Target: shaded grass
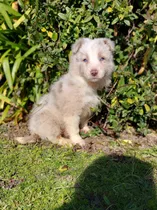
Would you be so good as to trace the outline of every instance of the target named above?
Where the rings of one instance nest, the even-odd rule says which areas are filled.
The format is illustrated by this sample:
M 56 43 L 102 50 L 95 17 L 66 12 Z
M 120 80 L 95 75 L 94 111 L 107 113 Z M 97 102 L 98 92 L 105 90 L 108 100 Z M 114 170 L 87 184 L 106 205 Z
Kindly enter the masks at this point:
M 0 209 L 15 210 L 13 209 L 54 210 L 74 209 L 81 210 L 102 210 L 106 209 L 119 210 L 156 210 L 156 188 L 155 183 L 157 180 L 157 176 L 156 171 L 157 167 L 156 156 L 157 148 L 149 148 L 151 149 L 137 151 L 129 149 L 126 154 L 120 155 L 106 155 L 101 152 L 91 154 L 84 151 L 77 151 L 75 152 L 71 149 L 57 147 L 50 145 L 30 145 L 26 146 L 18 145 L 1 139 L 0 144 L 0 186 L 1 184 L 0 195 L 1 199 L 0 204 Z

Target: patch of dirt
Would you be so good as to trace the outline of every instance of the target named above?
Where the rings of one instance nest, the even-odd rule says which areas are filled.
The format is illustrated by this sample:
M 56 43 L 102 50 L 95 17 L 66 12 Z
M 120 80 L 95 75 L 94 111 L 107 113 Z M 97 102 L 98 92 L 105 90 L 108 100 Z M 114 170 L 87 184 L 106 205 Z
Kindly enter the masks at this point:
M 5 189 L 11 189 L 15 187 L 20 184 L 20 183 L 24 181 L 24 179 L 17 180 L 13 179 L 11 179 L 7 181 L 5 179 L 5 181 L 0 179 L 0 187 L 4 188 Z
M 86 146 L 86 150 L 92 152 L 101 150 L 102 151 L 103 151 L 107 154 L 115 154 L 120 155 L 124 153 L 128 148 L 136 148 L 140 149 L 145 148 L 149 148 L 157 145 L 157 134 L 155 133 L 148 134 L 146 137 L 138 136 L 135 134 L 128 133 L 127 131 L 123 131 L 117 138 L 109 137 L 111 136 L 106 136 L 102 134 L 98 136 L 85 139 L 86 143 L 87 142 Z
M 89 137 L 85 138 L 86 145 L 85 148 L 80 148 L 78 145 L 74 146 L 74 151 L 79 150 L 84 150 L 90 152 L 104 151 L 107 154 L 116 153 L 114 154 L 120 155 L 124 153 L 129 147 L 130 149 L 135 148 L 140 149 L 145 148 L 149 148 L 154 146 L 157 145 L 157 133 L 153 131 L 153 132 L 144 137 L 142 136 L 137 135 L 134 129 L 133 128 L 129 128 L 129 129 L 124 131 L 119 134 L 119 136 L 115 137 L 112 135 L 108 135 L 100 134 L 99 136 Z M 27 128 L 27 123 L 21 122 L 17 125 L 16 126 L 12 123 L 14 122 L 9 122 L 9 123 L 1 125 L 0 128 L 0 132 L 1 138 L 11 140 L 15 139 L 14 138 L 14 137 L 23 136 L 29 135 L 28 126 Z M 43 142 L 40 144 L 44 144 L 48 145 L 52 143 L 47 142 Z
M 3 138 L 7 139 L 12 140 L 16 137 L 24 136 L 29 135 L 28 126 L 27 128 L 27 123 L 23 122 L 20 122 L 17 126 L 16 124 L 15 126 L 13 122 L 8 122 L 10 123 L 0 125 L 0 130 L 1 138 Z

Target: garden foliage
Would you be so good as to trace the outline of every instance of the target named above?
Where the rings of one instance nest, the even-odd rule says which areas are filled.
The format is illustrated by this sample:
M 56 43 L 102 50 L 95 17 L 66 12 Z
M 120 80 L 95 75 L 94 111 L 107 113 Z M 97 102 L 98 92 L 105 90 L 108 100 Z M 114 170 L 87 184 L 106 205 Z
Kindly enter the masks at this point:
M 49 85 L 53 82 L 68 69 L 68 60 L 71 52 L 70 47 L 73 42 L 80 37 L 91 37 L 89 38 L 108 37 L 115 41 L 115 64 L 116 68 L 113 77 L 113 82 L 110 91 L 106 94 L 102 92 L 102 100 L 107 106 L 107 117 L 105 125 L 119 131 L 125 127 L 128 123 L 135 126 L 138 131 L 145 135 L 149 126 L 153 128 L 157 125 L 157 53 L 156 49 L 157 33 L 157 4 L 152 0 L 145 1 L 143 0 L 136 1 L 120 0 L 97 0 L 70 1 L 48 0 L 42 1 L 38 0 L 34 1 L 28 1 L 20 0 L 16 2 L 4 0 L 0 0 L 0 80 L 1 84 L 0 89 L 0 108 L 2 112 L 1 117 L 1 122 L 12 119 L 16 121 L 23 119 L 23 114 L 28 112 L 32 103 L 38 100 L 40 96 L 48 90 Z

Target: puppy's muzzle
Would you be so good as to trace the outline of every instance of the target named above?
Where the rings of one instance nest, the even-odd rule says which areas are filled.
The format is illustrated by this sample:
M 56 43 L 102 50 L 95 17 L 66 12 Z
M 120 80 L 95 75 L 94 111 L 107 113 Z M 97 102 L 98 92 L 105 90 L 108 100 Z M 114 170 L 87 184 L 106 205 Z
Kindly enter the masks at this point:
M 92 69 L 90 72 L 93 77 L 94 75 L 94 77 L 98 75 L 98 70 L 96 69 Z

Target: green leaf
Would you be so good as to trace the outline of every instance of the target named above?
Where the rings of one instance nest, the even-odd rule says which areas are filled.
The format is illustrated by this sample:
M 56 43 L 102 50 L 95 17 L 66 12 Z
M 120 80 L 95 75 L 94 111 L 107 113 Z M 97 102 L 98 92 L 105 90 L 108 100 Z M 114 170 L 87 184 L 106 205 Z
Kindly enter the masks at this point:
M 146 112 L 150 112 L 150 107 L 146 104 L 144 104 L 144 105 Z
M 63 172 L 68 170 L 69 169 L 68 165 L 63 165 L 65 166 L 62 166 L 59 168 L 59 172 Z
M 111 203 L 106 195 L 104 195 L 103 198 L 105 202 L 108 206 L 112 204 Z
M 0 13 L 2 9 L 4 12 L 4 10 L 8 12 L 8 13 L 13 15 L 16 16 L 21 16 L 21 14 L 15 10 L 13 9 L 12 8 L 12 7 L 7 5 L 3 3 L 0 3 Z
M 27 57 L 39 48 L 40 45 L 36 45 L 32 47 L 21 57 L 24 59 Z
M 10 29 L 14 29 L 13 28 L 12 22 L 6 11 L 1 8 L 0 11 L 0 12 L 4 18 L 4 19 L 6 23 Z
M 51 37 L 53 41 L 56 41 L 58 38 L 58 34 L 55 32 L 53 32 L 52 35 L 52 37 Z
M 21 8 L 24 9 L 25 9 L 25 3 L 24 5 L 23 0 L 18 0 L 18 2 Z
M 72 10 L 68 7 L 66 7 L 66 13 L 70 13 L 71 11 Z
M 68 19 L 66 14 L 60 13 L 58 13 L 58 15 L 61 19 L 66 20 Z
M 10 105 L 7 105 L 2 114 L 1 118 L 0 119 L 0 123 L 2 123 L 6 117 L 10 109 Z
M 24 22 L 31 11 L 30 7 L 25 13 L 26 14 L 24 14 L 15 22 L 13 26 L 14 26 L 15 30 L 22 22 Z
M 7 102 L 5 103 L 11 104 L 11 100 L 7 97 L 1 94 L 0 95 L 0 101 L 2 101 L 2 103 Z
M 114 97 L 111 101 L 111 108 L 113 108 L 117 103 L 118 102 L 117 97 Z
M 2 32 L 1 30 L 0 36 L 0 40 L 3 41 L 7 41 L 8 40 L 7 37 L 2 34 Z
M 155 105 L 152 107 L 154 111 L 157 111 L 157 105 Z
M 139 114 L 142 115 L 143 115 L 144 112 L 142 108 L 139 110 Z
M 75 23 L 79 23 L 81 19 L 81 15 L 78 15 L 75 20 Z
M 98 25 L 100 23 L 100 19 L 99 16 L 94 15 L 94 17 L 93 15 L 94 19 Z
M 130 21 L 128 20 L 124 20 L 124 23 L 128 26 L 130 26 Z
M 117 23 L 119 20 L 119 18 L 117 16 L 112 22 L 111 24 L 113 25 Z
M 82 22 L 85 23 L 89 22 L 93 17 L 92 15 L 86 17 L 85 18 Z
M 0 64 L 4 58 L 5 57 L 8 55 L 11 50 L 12 49 L 8 49 L 1 57 L 0 60 Z
M 23 57 L 19 57 L 19 59 L 18 57 L 14 63 L 12 70 L 12 77 L 13 83 L 14 83 L 16 75 L 17 72 L 23 59 Z
M 121 76 L 119 81 L 118 84 L 118 88 L 124 85 L 125 83 L 124 76 Z
M 3 68 L 5 75 L 6 79 L 8 83 L 9 88 L 12 90 L 13 88 L 12 76 L 11 75 L 9 61 L 8 57 L 5 57 L 2 62 Z
M 22 45 L 9 41 L 5 41 L 6 46 L 9 46 L 16 49 L 17 51 L 17 49 L 21 49 L 26 50 L 26 47 Z
M 121 104 L 125 109 L 129 109 L 130 108 L 130 104 L 127 103 L 126 100 L 119 100 L 119 101 Z
M 66 49 L 67 45 L 68 44 L 64 42 L 63 45 L 63 49 Z
M 130 98 L 128 98 L 127 101 L 129 104 L 133 104 L 134 102 L 134 100 Z
M 135 51 L 135 55 L 137 55 L 139 52 L 144 50 L 144 46 L 142 46 L 138 47 Z

